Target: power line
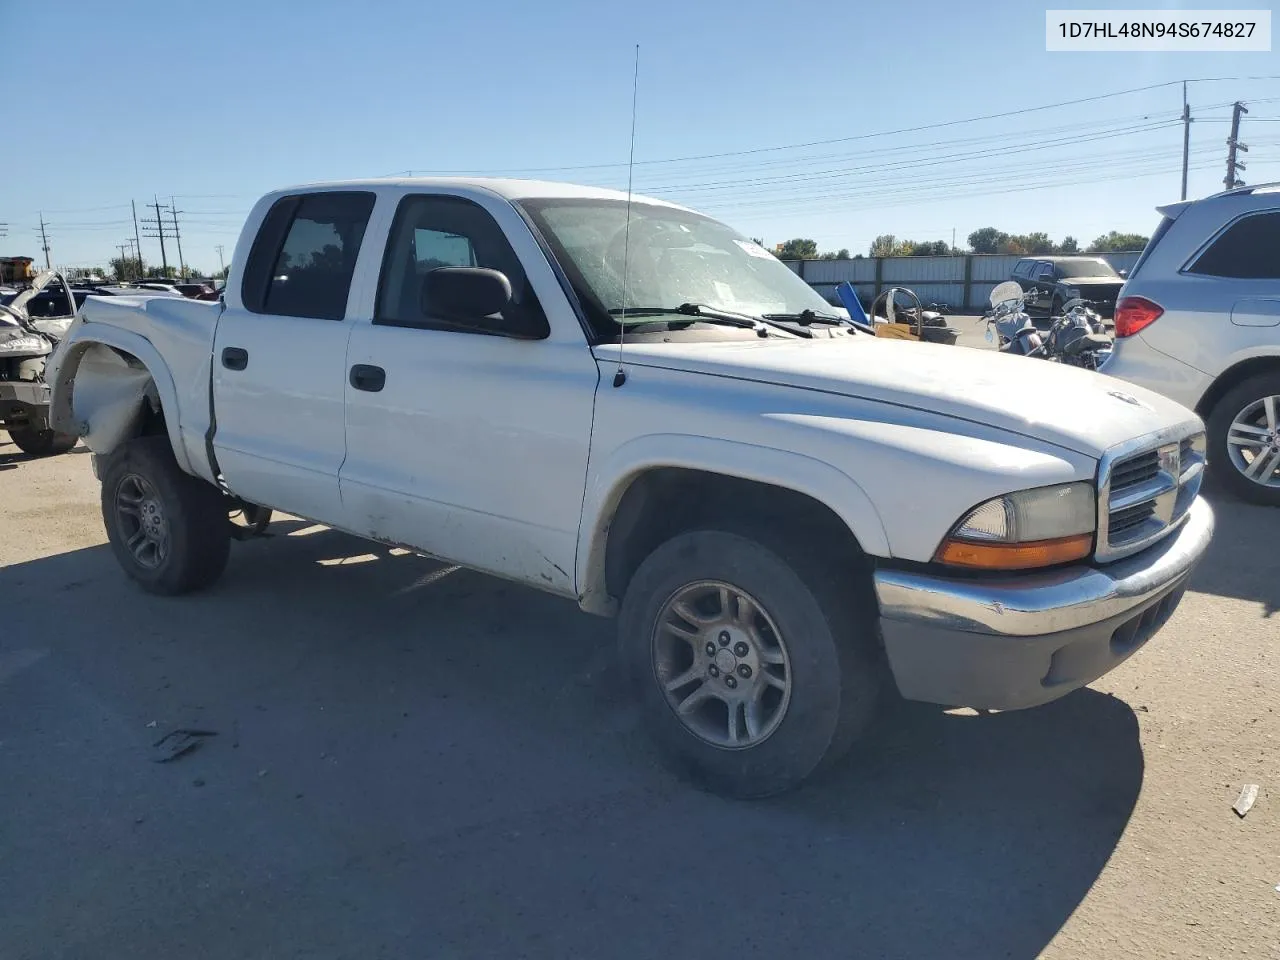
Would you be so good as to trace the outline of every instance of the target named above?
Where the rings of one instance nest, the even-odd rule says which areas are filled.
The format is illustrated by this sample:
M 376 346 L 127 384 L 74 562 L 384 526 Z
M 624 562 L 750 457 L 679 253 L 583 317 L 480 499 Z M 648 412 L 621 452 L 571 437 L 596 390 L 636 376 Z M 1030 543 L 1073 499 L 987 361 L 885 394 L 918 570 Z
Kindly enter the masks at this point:
M 1278 80 L 1280 76 L 1191 78 L 1164 82 L 1060 102 L 948 121 L 944 121 L 858 135 L 716 153 L 635 161 L 636 166 L 686 162 L 741 156 L 835 144 L 951 127 L 965 124 L 1025 115 L 1031 113 L 1094 102 L 1182 84 L 1235 81 Z M 627 163 L 610 163 L 534 168 L 522 168 L 522 172 L 535 173 L 598 169 L 613 169 L 625 167 Z M 472 171 L 476 175 L 508 172 L 504 170 Z M 418 171 L 409 170 L 404 173 L 412 174 Z

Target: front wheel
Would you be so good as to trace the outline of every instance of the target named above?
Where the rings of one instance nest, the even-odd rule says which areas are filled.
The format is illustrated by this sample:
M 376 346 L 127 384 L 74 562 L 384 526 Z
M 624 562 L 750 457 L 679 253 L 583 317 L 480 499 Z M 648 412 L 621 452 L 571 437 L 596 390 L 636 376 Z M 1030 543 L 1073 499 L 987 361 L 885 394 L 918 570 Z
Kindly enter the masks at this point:
M 1269 372 L 1252 377 L 1228 391 L 1214 406 L 1207 424 L 1211 463 L 1220 479 L 1241 499 L 1264 505 L 1280 506 L 1280 372 Z
M 101 506 L 108 539 L 120 565 L 145 591 L 163 595 L 175 595 L 199 589 L 216 581 L 226 567 L 231 544 L 225 499 L 216 488 L 183 472 L 177 465 L 167 436 L 148 436 L 130 441 L 108 457 L 102 475 Z
M 683 533 L 656 549 L 639 567 L 627 590 L 620 620 L 620 644 L 625 665 L 638 686 L 648 729 L 678 771 L 706 789 L 736 797 L 763 797 L 790 789 L 844 753 L 872 717 L 881 677 L 874 619 L 848 599 L 856 590 L 839 590 L 816 563 L 803 576 L 789 560 L 750 538 L 722 531 L 706 530 Z
M 50 429 L 38 429 L 30 427 L 16 427 L 9 430 L 10 439 L 23 452 L 34 457 L 45 457 L 61 454 L 69 451 L 77 445 L 78 436 L 56 432 Z

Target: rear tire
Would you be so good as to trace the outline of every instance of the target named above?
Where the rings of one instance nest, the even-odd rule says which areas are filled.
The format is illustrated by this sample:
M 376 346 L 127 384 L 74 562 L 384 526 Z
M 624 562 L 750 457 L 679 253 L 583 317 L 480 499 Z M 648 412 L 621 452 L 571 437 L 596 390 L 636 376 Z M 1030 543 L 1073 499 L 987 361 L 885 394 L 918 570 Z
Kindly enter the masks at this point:
M 1261 505 L 1280 506 L 1280 443 L 1280 371 L 1261 373 L 1246 380 L 1229 390 L 1214 406 L 1208 419 L 1207 430 L 1210 463 L 1215 474 L 1234 495 L 1243 500 Z M 1250 473 L 1270 475 L 1270 485 L 1261 482 Z
M 102 471 L 101 508 L 110 545 L 125 573 L 147 592 L 163 595 L 178 595 L 208 586 L 220 577 L 229 559 L 230 537 L 226 503 L 218 489 L 181 471 L 176 462 L 167 436 L 148 436 L 129 441 L 107 458 Z
M 757 540 L 719 529 L 684 532 L 655 549 L 641 564 L 628 586 L 620 617 L 620 647 L 624 664 L 639 690 L 646 727 L 677 772 L 706 790 L 739 798 L 767 797 L 790 789 L 840 758 L 872 719 L 883 674 L 875 615 L 855 599 L 860 593 L 848 580 L 856 574 L 844 568 L 845 582 L 839 584 L 821 563 L 804 561 L 799 551 L 769 549 Z
M 10 439 L 23 452 L 34 457 L 45 457 L 61 454 L 69 451 L 77 445 L 78 436 L 60 433 L 47 429 L 42 430 L 29 427 L 9 428 Z

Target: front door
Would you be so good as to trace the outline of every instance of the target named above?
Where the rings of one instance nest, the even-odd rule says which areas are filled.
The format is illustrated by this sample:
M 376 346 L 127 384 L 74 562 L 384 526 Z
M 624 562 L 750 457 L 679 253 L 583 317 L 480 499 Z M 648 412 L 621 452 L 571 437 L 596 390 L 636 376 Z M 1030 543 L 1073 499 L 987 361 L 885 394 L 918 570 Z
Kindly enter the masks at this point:
M 347 353 L 347 457 L 341 473 L 342 498 L 357 532 L 382 540 L 404 543 L 440 557 L 572 596 L 575 588 L 573 575 L 598 371 L 580 328 L 553 280 L 539 292 L 494 216 L 473 200 L 438 194 L 406 195 L 392 224 L 372 318 L 355 324 Z M 519 311 L 546 333 L 542 339 L 521 340 L 464 330 L 436 320 L 422 281 L 428 271 L 441 266 L 478 266 L 500 270 L 509 278 L 514 296 L 508 310 Z M 529 258 L 541 257 L 530 236 Z M 509 229 L 527 231 L 517 219 Z M 539 274 L 552 277 L 543 260 Z
M 231 297 L 218 323 L 213 353 L 214 450 L 220 470 L 233 492 L 249 501 L 329 523 L 343 524 L 338 476 L 346 452 L 344 416 L 347 341 L 352 327 L 346 318 L 348 297 L 357 257 L 374 203 L 374 194 L 366 192 L 325 192 L 283 197 L 268 211 L 240 276 L 239 296 Z

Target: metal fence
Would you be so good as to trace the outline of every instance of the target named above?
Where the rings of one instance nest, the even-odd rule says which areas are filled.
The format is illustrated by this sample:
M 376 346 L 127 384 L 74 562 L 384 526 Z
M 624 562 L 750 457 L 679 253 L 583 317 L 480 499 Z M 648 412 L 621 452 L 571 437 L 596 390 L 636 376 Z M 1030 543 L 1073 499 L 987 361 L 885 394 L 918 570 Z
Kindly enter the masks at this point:
M 885 289 L 894 286 L 909 286 L 926 304 L 930 302 L 946 303 L 953 309 L 986 309 L 990 292 L 996 284 L 1010 279 L 1014 266 L 1024 256 L 967 254 L 958 256 L 869 258 L 845 260 L 783 261 L 831 303 L 837 303 L 835 289 L 843 281 L 851 282 L 864 302 L 868 302 Z M 1097 254 L 1118 271 L 1132 269 L 1142 251 Z

